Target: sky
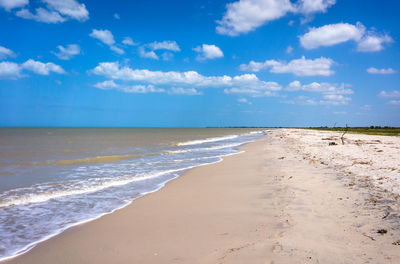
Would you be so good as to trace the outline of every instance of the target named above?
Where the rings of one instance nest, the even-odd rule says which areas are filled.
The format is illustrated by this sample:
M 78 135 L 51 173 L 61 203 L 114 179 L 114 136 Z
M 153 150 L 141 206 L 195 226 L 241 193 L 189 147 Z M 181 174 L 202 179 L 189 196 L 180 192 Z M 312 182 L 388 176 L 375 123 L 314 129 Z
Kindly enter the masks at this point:
M 123 0 L 105 1 L 87 0 L 0 0 L 0 126 L 127 126 L 132 127 L 277 126 L 368 126 L 400 126 L 400 22 L 397 12 L 400 8 L 400 0 L 242 0 L 238 1 L 198 0 L 189 1 L 173 0 L 167 1 Z

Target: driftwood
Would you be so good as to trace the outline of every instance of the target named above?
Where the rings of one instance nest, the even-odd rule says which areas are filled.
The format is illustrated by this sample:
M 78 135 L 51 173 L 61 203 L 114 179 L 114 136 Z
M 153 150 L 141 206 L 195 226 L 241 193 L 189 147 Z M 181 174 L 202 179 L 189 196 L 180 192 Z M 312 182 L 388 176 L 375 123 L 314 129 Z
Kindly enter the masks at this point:
M 346 123 L 346 128 L 344 132 L 341 137 L 342 145 L 344 145 L 344 136 L 348 131 L 348 126 Z

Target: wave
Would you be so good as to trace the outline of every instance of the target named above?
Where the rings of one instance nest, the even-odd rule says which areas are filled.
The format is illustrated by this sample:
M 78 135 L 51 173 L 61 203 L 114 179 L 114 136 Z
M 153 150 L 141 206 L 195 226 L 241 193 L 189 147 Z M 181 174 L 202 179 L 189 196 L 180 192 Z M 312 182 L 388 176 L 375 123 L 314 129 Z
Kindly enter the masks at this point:
M 238 135 L 230 135 L 228 136 L 218 137 L 208 138 L 196 140 L 188 141 L 184 142 L 180 142 L 175 145 L 180 146 L 196 145 L 205 143 L 214 142 L 225 140 L 233 139 L 238 137 Z
M 194 166 L 188 167 L 161 171 L 147 174 L 143 174 L 138 176 L 126 179 L 121 179 L 110 181 L 105 182 L 98 184 L 75 189 L 65 190 L 52 191 L 35 194 L 22 195 L 18 195 L 18 197 L 11 199 L 7 199 L 0 201 L 0 208 L 12 206 L 23 205 L 34 203 L 39 203 L 54 199 L 68 196 L 84 194 L 91 193 L 103 190 L 111 187 L 115 187 L 125 185 L 134 182 L 146 180 L 158 177 L 167 174 L 181 171 L 193 168 Z M 18 192 L 18 189 L 12 191 L 14 193 Z M 26 190 L 26 188 L 22 188 L 19 190 Z
M 236 147 L 241 145 L 244 143 L 236 143 L 232 144 L 229 144 L 217 146 L 205 148 L 186 149 L 182 150 L 177 150 L 165 152 L 168 154 L 178 154 L 190 152 L 202 151 L 215 150 L 221 149 L 228 148 Z

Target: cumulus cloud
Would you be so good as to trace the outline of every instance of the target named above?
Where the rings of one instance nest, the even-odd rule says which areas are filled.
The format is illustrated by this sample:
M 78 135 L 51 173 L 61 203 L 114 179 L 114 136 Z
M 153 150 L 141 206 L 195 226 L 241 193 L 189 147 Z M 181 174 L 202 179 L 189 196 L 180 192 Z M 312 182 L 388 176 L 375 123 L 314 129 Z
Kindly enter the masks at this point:
M 201 46 L 198 46 L 195 48 L 192 49 L 198 53 L 197 60 L 203 60 L 220 58 L 224 56 L 224 55 L 220 48 L 215 45 L 202 44 Z
M 33 72 L 37 74 L 44 75 L 49 75 L 51 71 L 52 72 L 58 73 L 60 74 L 64 74 L 65 72 L 62 67 L 53 63 L 45 63 L 41 62 L 30 59 L 28 61 L 24 62 L 21 66 L 22 68 Z
M 19 64 L 12 62 L 0 62 L 0 79 L 17 79 L 23 77 L 22 71 L 25 70 L 31 71 L 37 74 L 42 75 L 48 75 L 52 72 L 63 74 L 65 73 L 64 69 L 60 66 L 53 63 L 45 63 L 30 59 L 25 62 L 21 64 Z
M 371 67 L 366 70 L 366 71 L 371 74 L 393 74 L 397 72 L 397 71 L 391 68 L 383 69 L 385 68 L 381 69 L 378 69 L 374 67 Z
M 16 79 L 21 77 L 21 67 L 17 63 L 11 62 L 0 62 L 0 79 Z
M 57 47 L 59 51 L 54 53 L 59 59 L 64 60 L 68 60 L 77 55 L 80 54 L 80 49 L 79 45 L 75 44 L 71 44 L 64 47 L 60 45 L 58 46 Z
M 281 18 L 290 12 L 299 14 L 308 15 L 320 12 L 326 12 L 327 8 L 335 4 L 336 0 L 300 0 L 293 4 L 290 0 L 240 0 L 226 5 L 226 12 L 221 20 L 217 21 L 218 25 L 216 28 L 218 34 L 233 36 L 247 33 L 271 21 Z
M 70 19 L 78 20 L 82 22 L 89 19 L 89 13 L 85 5 L 80 3 L 75 0 L 41 0 L 46 6 L 46 8 L 42 7 L 35 8 L 35 13 L 32 13 L 28 8 L 24 8 L 16 12 L 16 15 L 22 18 L 34 20 L 39 22 L 50 23 L 59 23 L 64 22 Z
M 161 50 L 172 51 L 170 52 L 165 52 L 161 55 L 164 61 L 165 60 L 171 60 L 174 56 L 172 52 L 179 52 L 180 48 L 176 41 L 172 41 L 166 40 L 168 41 L 164 41 L 158 42 L 156 41 L 142 46 L 138 49 L 139 53 L 139 56 L 143 58 L 148 58 L 158 60 L 159 58 L 155 51 Z
M 150 43 L 147 45 L 150 49 L 155 50 L 167 50 L 177 52 L 181 51 L 180 50 L 180 48 L 176 42 L 177 41 L 165 41 L 159 42 L 155 41 L 157 42 Z
M 65 22 L 67 19 L 59 14 L 58 12 L 54 11 L 50 11 L 46 9 L 42 8 L 37 8 L 36 10 L 36 14 L 31 13 L 28 9 L 22 9 L 16 12 L 16 16 L 26 19 L 34 20 L 39 22 L 50 23 L 58 23 Z
M 299 12 L 305 14 L 310 14 L 318 12 L 322 12 L 325 13 L 329 7 L 330 7 L 336 3 L 336 0 L 302 0 L 298 2 L 297 7 L 297 12 Z
M 146 58 L 158 60 L 159 58 L 155 52 L 151 50 L 152 51 L 146 51 L 144 47 L 139 47 L 138 52 L 139 50 L 139 56 L 143 58 Z
M 104 90 L 117 88 L 119 86 L 112 80 L 107 80 L 105 81 L 94 84 L 96 85 L 93 86 L 99 89 L 104 89 Z
M 50 10 L 54 10 L 58 12 L 62 15 L 66 17 L 74 19 L 80 21 L 84 21 L 88 19 L 89 19 L 89 13 L 86 8 L 85 4 L 81 4 L 75 0 L 42 0 L 43 2 L 47 4 L 47 6 Z
M 199 91 L 194 88 L 186 88 L 178 87 L 174 87 L 169 90 L 168 91 L 169 94 L 180 95 L 202 95 L 203 93 Z
M 99 40 L 110 47 L 110 49 L 119 54 L 123 54 L 125 53 L 124 50 L 116 46 L 115 45 L 116 42 L 115 42 L 113 34 L 109 30 L 105 29 L 106 30 L 100 29 L 101 30 L 93 29 L 91 33 L 88 35 L 91 37 Z
M 386 91 L 385 90 L 381 91 L 378 95 L 379 97 L 386 98 L 400 98 L 400 91 L 398 90 Z
M 95 84 L 94 87 L 99 89 L 106 90 L 116 90 L 128 93 L 163 93 L 165 92 L 169 94 L 178 95 L 202 95 L 202 93 L 193 88 L 174 87 L 170 89 L 166 90 L 162 88 L 157 88 L 153 85 L 150 84 L 146 85 L 124 85 L 118 84 L 113 80 L 105 80 L 107 81 L 100 82 Z
M 347 88 L 350 85 L 342 84 L 335 84 L 323 82 L 324 83 L 313 82 L 309 84 L 302 84 L 298 81 L 292 81 L 286 88 L 287 91 L 300 91 L 314 93 L 320 93 L 322 97 L 318 100 L 307 97 L 303 97 L 297 98 L 299 100 L 292 101 L 289 103 L 308 104 L 336 105 L 344 105 L 351 101 L 350 95 L 354 93 L 354 91 Z
M 109 30 L 105 30 L 99 29 L 101 30 L 93 29 L 89 36 L 91 37 L 99 40 L 105 44 L 110 46 L 115 44 L 115 42 L 113 34 Z
M 226 12 L 221 20 L 217 21 L 218 25 L 216 29 L 218 34 L 236 36 L 240 34 L 255 30 L 257 28 L 268 22 L 279 18 L 283 16 L 288 12 L 294 10 L 294 8 L 289 0 L 241 0 L 226 5 Z
M 327 25 L 317 28 L 310 28 L 309 32 L 304 35 L 300 37 L 300 43 L 304 48 L 309 49 L 314 49 L 318 48 L 322 46 L 330 46 L 349 41 L 349 40 L 360 41 L 365 31 L 365 28 L 362 24 L 358 23 L 354 25 L 346 23 L 340 23 L 334 24 Z
M 300 44 L 306 49 L 316 49 L 320 47 L 326 47 L 335 45 L 349 41 L 355 41 L 357 44 L 357 51 L 362 52 L 374 52 L 382 50 L 386 44 L 392 43 L 393 39 L 388 35 L 380 35 L 373 31 L 366 31 L 366 28 L 360 23 L 358 21 L 356 25 L 345 23 L 331 24 L 316 28 L 310 28 L 308 32 L 302 36 L 300 36 Z
M 293 50 L 293 47 L 289 45 L 286 50 L 287 55 L 288 54 L 291 54 Z
M 294 74 L 298 76 L 329 76 L 335 73 L 331 70 L 331 66 L 335 63 L 332 59 L 323 57 L 317 58 L 313 60 L 311 59 L 306 59 L 304 56 L 299 59 L 293 60 L 287 63 L 283 61 L 269 60 L 264 61 L 266 62 L 259 62 L 251 61 L 247 64 L 240 65 L 240 69 L 244 71 L 250 71 L 257 72 L 264 69 L 270 68 L 270 72 L 275 73 L 290 73 Z
M 127 66 L 121 67 L 118 62 L 102 62 L 91 71 L 93 73 L 107 78 L 113 80 L 118 80 L 128 82 L 135 82 L 135 84 L 146 85 L 151 84 L 151 85 L 171 87 L 179 87 L 183 89 L 217 88 L 225 88 L 225 93 L 248 94 L 252 96 L 269 96 L 273 95 L 272 92 L 278 91 L 282 88 L 280 85 L 274 82 L 267 82 L 260 80 L 253 74 L 245 74 L 231 77 L 226 75 L 220 76 L 205 76 L 200 74 L 195 71 L 180 72 L 172 71 L 167 72 L 159 71 L 152 71 L 145 69 L 133 69 Z
M 4 8 L 6 11 L 10 11 L 15 8 L 18 8 L 26 6 L 29 2 L 29 0 L 0 0 L 0 7 Z
M 16 55 L 13 51 L 5 47 L 1 46 L 0 47 L 0 59 L 3 59 L 9 57 L 15 57 Z
M 128 37 L 125 37 L 123 41 L 122 42 L 123 44 L 131 46 L 134 46 L 139 45 L 133 41 L 132 38 Z
M 154 93 L 165 92 L 165 90 L 156 88 L 152 85 L 124 85 L 116 84 L 113 80 L 109 80 L 107 81 L 101 82 L 94 85 L 94 87 L 99 89 L 106 90 L 116 90 L 128 93 Z
M 383 50 L 385 45 L 393 42 L 393 39 L 388 35 L 387 34 L 383 35 L 378 35 L 375 33 L 369 33 L 369 34 L 363 37 L 358 43 L 357 47 L 357 51 L 362 52 L 375 52 Z

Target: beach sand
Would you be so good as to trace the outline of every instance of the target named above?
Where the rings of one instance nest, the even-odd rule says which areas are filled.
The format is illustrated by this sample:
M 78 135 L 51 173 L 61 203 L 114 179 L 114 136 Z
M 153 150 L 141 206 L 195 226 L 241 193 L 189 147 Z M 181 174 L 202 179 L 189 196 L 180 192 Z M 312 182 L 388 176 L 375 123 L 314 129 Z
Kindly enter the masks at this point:
M 400 137 L 387 137 L 356 135 L 346 135 L 345 146 L 340 143 L 340 133 L 293 129 L 282 129 L 268 132 L 268 136 L 242 147 L 243 153 L 227 157 L 220 163 L 198 167 L 189 171 L 179 178 L 168 183 L 165 188 L 136 200 L 127 207 L 88 223 L 74 227 L 38 245 L 30 251 L 6 263 L 322 263 L 400 263 L 400 200 L 398 195 L 400 176 Z M 334 141 L 340 145 L 328 146 Z

